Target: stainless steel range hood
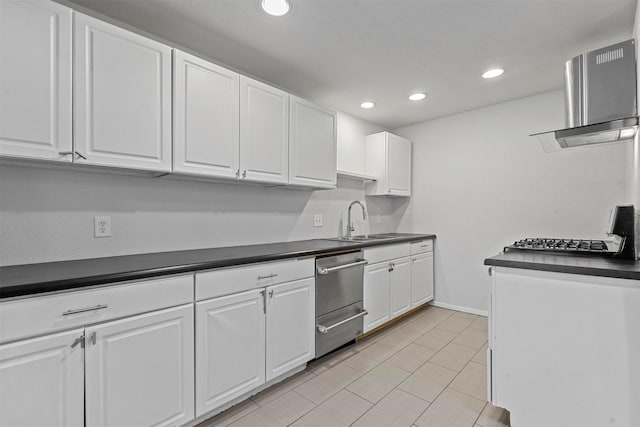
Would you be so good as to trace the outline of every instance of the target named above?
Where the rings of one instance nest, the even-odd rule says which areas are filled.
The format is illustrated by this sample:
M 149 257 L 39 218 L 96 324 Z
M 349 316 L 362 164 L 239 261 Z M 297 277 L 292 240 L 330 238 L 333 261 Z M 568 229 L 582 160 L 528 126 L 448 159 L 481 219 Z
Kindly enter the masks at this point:
M 546 152 L 582 146 L 617 142 L 632 141 L 638 130 L 635 41 L 632 39 L 577 56 L 565 63 L 565 121 L 568 128 L 531 135 L 538 137 Z

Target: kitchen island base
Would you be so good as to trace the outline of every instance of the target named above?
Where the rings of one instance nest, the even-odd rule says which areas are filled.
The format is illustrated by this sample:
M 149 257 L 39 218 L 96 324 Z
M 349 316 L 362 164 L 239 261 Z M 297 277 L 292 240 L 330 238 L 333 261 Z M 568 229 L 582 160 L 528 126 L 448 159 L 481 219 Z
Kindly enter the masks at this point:
M 640 281 L 612 278 L 498 267 L 493 267 L 490 303 L 488 365 L 488 386 L 489 400 L 496 406 L 505 408 L 511 412 L 511 425 L 517 427 L 540 426 L 640 426 L 640 301 Z

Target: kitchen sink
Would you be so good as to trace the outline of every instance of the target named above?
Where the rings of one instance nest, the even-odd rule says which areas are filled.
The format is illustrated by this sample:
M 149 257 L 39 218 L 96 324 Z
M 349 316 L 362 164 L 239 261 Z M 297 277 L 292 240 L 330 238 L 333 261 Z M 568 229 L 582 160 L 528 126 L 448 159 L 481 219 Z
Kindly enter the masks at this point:
M 354 236 L 350 239 L 345 238 L 347 237 L 330 238 L 325 240 L 337 241 L 348 242 L 361 242 L 381 240 L 388 239 L 392 239 L 398 236 L 391 234 L 375 234 L 366 236 L 362 235 Z

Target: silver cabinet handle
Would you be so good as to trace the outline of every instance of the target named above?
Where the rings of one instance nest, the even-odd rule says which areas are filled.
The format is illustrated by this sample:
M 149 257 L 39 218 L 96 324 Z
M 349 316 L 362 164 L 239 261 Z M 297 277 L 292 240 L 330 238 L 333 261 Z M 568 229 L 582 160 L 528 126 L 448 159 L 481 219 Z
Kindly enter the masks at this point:
M 90 337 L 89 340 L 90 344 L 95 345 L 96 343 L 96 332 L 93 332 Z
M 270 275 L 258 276 L 258 280 L 273 278 L 278 276 L 278 274 L 268 274 Z
M 245 178 L 246 178 L 247 174 L 247 170 L 243 170 L 242 177 Z
M 62 152 L 58 152 L 59 155 L 76 155 L 76 156 L 85 160 L 86 160 L 86 157 L 77 151 L 64 151 Z
M 62 313 L 63 316 L 66 316 L 80 313 L 93 311 L 100 310 L 108 308 L 108 305 L 95 305 L 97 306 L 86 308 L 73 310 L 69 310 Z
M 341 265 L 334 267 L 327 268 L 325 267 L 317 267 L 317 273 L 323 275 L 329 274 L 329 273 L 340 270 L 368 264 L 368 260 L 359 260 L 353 263 Z
M 235 173 L 236 178 L 239 178 L 240 176 L 240 169 L 237 169 Z
M 264 289 L 260 291 L 260 294 L 263 300 L 263 313 L 266 314 L 266 290 Z
M 330 330 L 357 318 L 364 316 L 368 314 L 368 311 L 364 310 L 361 311 L 361 312 L 355 315 L 341 321 L 332 325 L 327 327 L 322 325 L 316 325 L 316 327 L 319 333 L 324 334 L 328 333 Z
M 421 248 L 427 248 L 431 246 L 427 244 L 428 245 L 420 245 Z
M 269 291 L 269 297 L 272 298 L 273 298 L 274 292 L 273 288 L 272 290 Z
M 80 344 L 83 349 L 85 345 L 85 338 L 84 334 L 74 340 L 70 347 L 73 348 Z

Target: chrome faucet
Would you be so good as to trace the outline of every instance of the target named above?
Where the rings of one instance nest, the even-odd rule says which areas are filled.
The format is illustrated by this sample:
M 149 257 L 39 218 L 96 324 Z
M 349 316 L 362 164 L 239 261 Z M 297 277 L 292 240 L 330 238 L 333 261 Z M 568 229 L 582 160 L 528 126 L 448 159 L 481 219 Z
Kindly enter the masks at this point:
M 364 220 L 366 220 L 366 211 L 364 206 L 361 202 L 357 201 L 352 201 L 348 208 L 347 229 L 346 235 L 346 239 L 350 240 L 354 239 L 353 238 L 351 234 L 355 229 L 351 220 L 351 208 L 352 208 L 354 204 L 360 205 L 362 209 L 363 219 Z

